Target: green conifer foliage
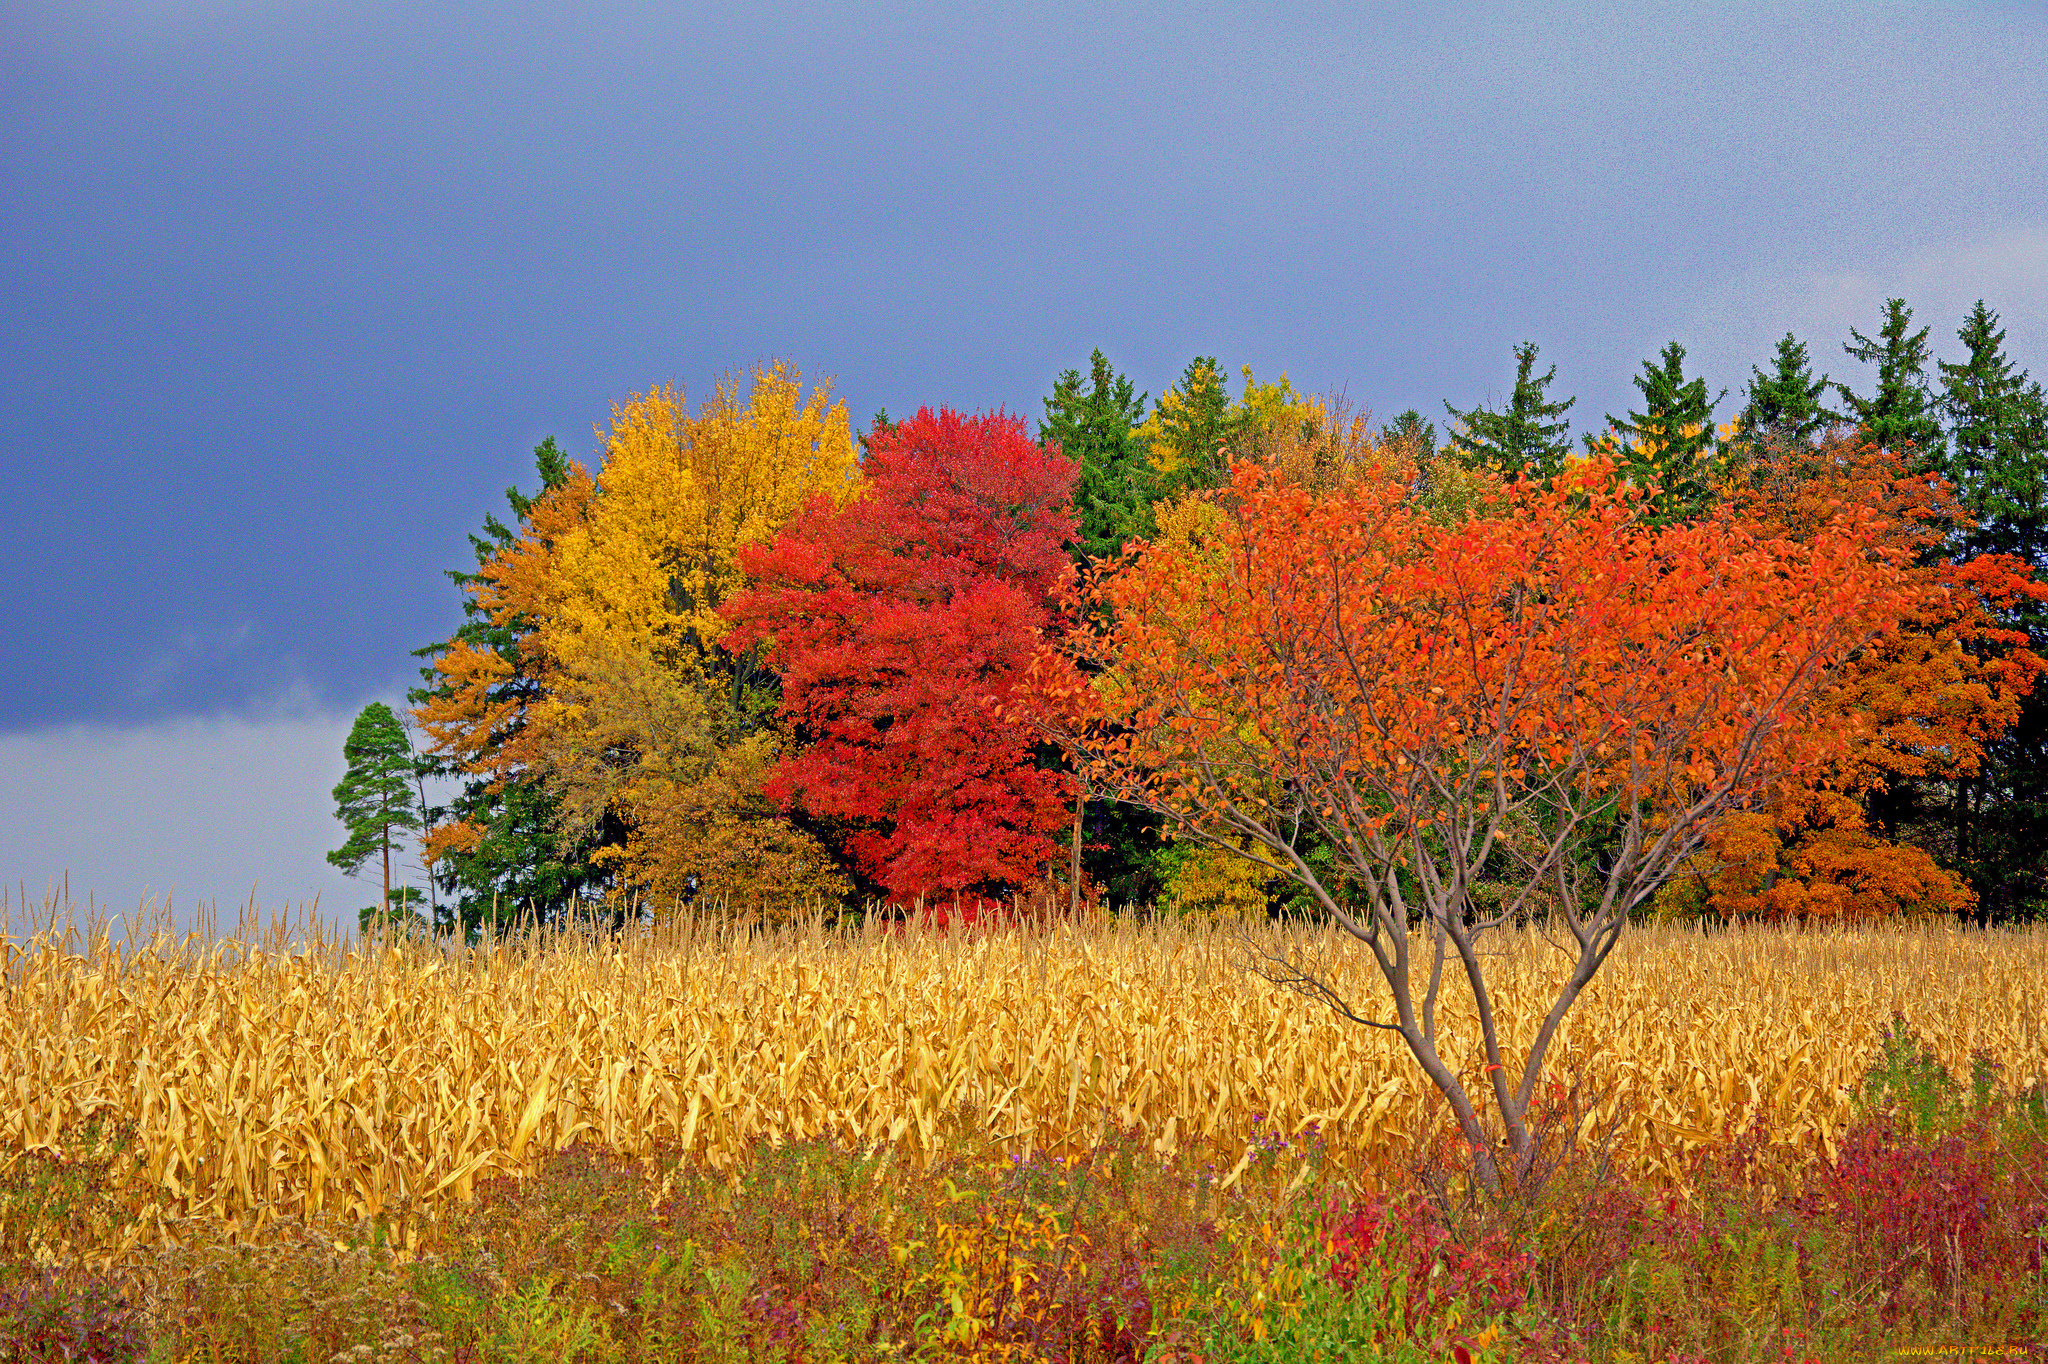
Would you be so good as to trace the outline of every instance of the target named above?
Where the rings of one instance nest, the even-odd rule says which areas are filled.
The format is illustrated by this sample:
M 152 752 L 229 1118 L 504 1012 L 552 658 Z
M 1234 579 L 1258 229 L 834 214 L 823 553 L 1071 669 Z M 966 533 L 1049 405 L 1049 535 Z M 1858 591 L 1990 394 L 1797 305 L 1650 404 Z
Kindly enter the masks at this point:
M 1746 403 L 1736 420 L 1738 441 L 1773 441 L 1783 443 L 1806 443 L 1840 418 L 1822 402 L 1831 383 L 1825 375 L 1817 378 L 1812 375 L 1807 347 L 1789 332 L 1778 342 L 1773 371 L 1769 376 L 1753 365 Z
M 1684 520 L 1702 512 L 1713 501 L 1714 447 L 1713 408 L 1725 394 L 1709 399 L 1704 378 L 1684 378 L 1685 349 L 1675 341 L 1667 345 L 1656 362 L 1644 361 L 1642 374 L 1632 380 L 1643 396 L 1643 410 L 1630 412 L 1625 421 L 1610 414 L 1606 417 L 1626 474 L 1640 486 L 1658 488 L 1651 504 L 1653 516 L 1662 521 Z M 1589 451 L 1600 451 L 1603 442 L 1589 434 L 1584 440 Z
M 2041 388 L 2005 356 L 1998 316 L 1979 300 L 1958 333 L 1967 353 L 1962 363 L 1939 362 L 1939 406 L 1950 426 L 1944 469 L 1974 527 L 1955 531 L 1947 551 L 1960 561 L 1992 553 L 2017 556 L 2032 565 L 2037 579 L 2048 569 L 2048 407 Z M 2012 728 L 1993 742 L 1979 771 L 1959 778 L 1947 794 L 1954 856 L 1977 892 L 1979 921 L 2037 918 L 2048 908 L 2048 687 L 2037 684 Z M 2035 653 L 2048 652 L 2048 610 L 2030 601 L 2009 615 L 2004 623 L 2025 633 Z
M 1081 467 L 1075 494 L 1079 536 L 1073 549 L 1080 558 L 1101 558 L 1116 555 L 1128 540 L 1153 534 L 1151 506 L 1156 490 L 1144 448 L 1133 433 L 1144 417 L 1148 395 L 1136 393 L 1132 380 L 1117 373 L 1099 349 L 1092 352 L 1089 376 L 1072 369 L 1058 375 L 1052 395 L 1044 400 L 1045 416 L 1037 428 L 1041 443 L 1055 443 Z
M 1150 454 L 1157 499 L 1166 499 L 1191 489 L 1218 486 L 1226 477 L 1228 452 L 1240 429 L 1216 358 L 1197 357 L 1189 362 L 1178 386 L 1160 399 L 1148 424 L 1158 432 Z
M 1517 362 L 1516 382 L 1506 406 L 1498 412 L 1482 406 L 1463 412 L 1445 402 L 1445 409 L 1458 425 L 1449 434 L 1448 445 L 1466 467 L 1483 467 L 1510 479 L 1526 475 L 1547 479 L 1559 472 L 1570 449 L 1570 424 L 1564 415 L 1577 399 L 1549 402 L 1545 392 L 1557 373 L 1554 365 L 1539 377 L 1533 374 L 1539 348 L 1527 341 L 1512 350 Z
M 1935 473 L 1944 468 L 1943 440 L 1935 400 L 1929 389 L 1927 327 L 1911 332 L 1912 312 L 1900 298 L 1886 302 L 1883 325 L 1875 341 L 1852 328 L 1852 341 L 1843 345 L 1847 355 L 1878 368 L 1876 389 L 1870 398 L 1860 397 L 1842 383 L 1835 386 L 1847 405 L 1845 413 L 1871 441 L 1893 451 L 1916 450 L 1916 468 Z
M 389 915 L 392 903 L 391 854 L 404 832 L 416 832 L 423 826 L 415 788 L 416 765 L 409 740 L 396 714 L 384 702 L 367 704 L 355 719 L 343 750 L 348 770 L 331 793 L 348 836 L 342 847 L 326 854 L 328 862 L 353 877 L 372 859 L 381 859 L 382 893 L 377 911 L 365 911 L 366 923 L 370 914 Z M 408 904 L 415 892 L 406 891 Z
M 1938 363 L 1941 382 L 1940 407 L 1949 420 L 1948 477 L 1977 525 L 1958 547 L 1959 558 L 1987 552 L 2015 554 L 2028 560 L 2038 570 L 2048 566 L 2048 407 L 2041 389 L 2003 353 L 2004 334 L 1997 315 L 1979 300 L 1957 335 L 1967 348 L 1967 358 L 1960 364 Z
M 592 835 L 564 846 L 559 831 L 557 804 L 536 779 L 515 778 L 496 785 L 486 777 L 470 776 L 447 807 L 435 806 L 422 812 L 431 826 L 450 818 L 472 821 L 486 831 L 472 851 L 445 856 L 436 863 L 437 882 L 456 902 L 442 907 L 448 921 L 435 924 L 437 932 L 458 929 L 472 937 L 487 927 L 503 928 L 532 919 L 541 908 L 574 903 L 589 888 L 606 880 L 590 861 L 597 848 L 623 839 L 623 830 L 608 821 Z M 497 651 L 515 670 L 494 692 L 494 700 L 535 699 L 540 686 L 522 669 L 517 645 L 527 629 L 517 620 L 500 625 L 479 609 L 473 596 L 463 593 L 465 619 L 453 638 Z M 479 570 L 515 539 L 515 531 L 496 516 L 486 514 L 483 534 L 469 536 Z M 543 492 L 560 486 L 569 476 L 570 460 L 550 436 L 533 451 Z M 420 672 L 427 685 L 409 690 L 407 702 L 416 707 L 448 688 L 431 663 L 448 649 L 452 639 L 412 651 L 427 663 Z M 527 496 L 512 486 L 505 492 L 515 525 L 524 522 L 537 496 Z M 454 762 L 429 754 L 419 759 L 427 776 L 449 778 L 461 775 Z M 477 573 L 456 569 L 445 572 L 459 590 L 477 580 Z

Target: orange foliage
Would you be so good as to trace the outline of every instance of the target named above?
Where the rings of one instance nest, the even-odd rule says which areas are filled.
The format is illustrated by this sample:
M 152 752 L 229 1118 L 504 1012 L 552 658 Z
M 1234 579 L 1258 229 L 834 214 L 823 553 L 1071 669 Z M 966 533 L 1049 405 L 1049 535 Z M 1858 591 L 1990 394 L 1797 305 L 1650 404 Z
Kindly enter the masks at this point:
M 530 708 L 543 694 L 540 681 L 547 667 L 534 628 L 551 615 L 559 594 L 554 568 L 558 542 L 587 524 L 599 491 L 583 464 L 571 462 L 565 482 L 533 500 L 513 542 L 482 565 L 469 591 L 493 623 L 516 631 L 515 663 L 494 649 L 457 639 L 435 661 L 436 671 L 449 686 L 446 695 L 431 696 L 412 712 L 435 752 L 452 757 L 464 773 L 489 777 L 495 791 L 539 759 L 527 721 Z M 484 831 L 470 822 L 450 820 L 428 832 L 424 852 L 430 866 L 443 857 L 474 850 Z
M 1092 580 L 1102 626 L 1075 634 L 1065 646 L 1095 679 L 1089 690 L 1055 698 L 1089 714 L 1090 773 L 1106 787 L 1167 808 L 1177 818 L 1203 812 L 1257 825 L 1293 791 L 1318 793 L 1309 811 L 1370 839 L 1410 839 L 1450 818 L 1492 823 L 1502 807 L 1558 785 L 1680 815 L 1704 798 L 1718 811 L 1792 774 L 1832 769 L 1856 737 L 1852 726 L 1804 724 L 1849 652 L 1894 626 L 1910 598 L 1902 547 L 1885 544 L 1882 509 L 1840 506 L 1827 527 L 1797 542 L 1739 515 L 1654 530 L 1640 524 L 1638 500 L 1600 460 L 1579 466 L 1554 489 L 1494 484 L 1488 514 L 1437 526 L 1399 479 L 1364 480 L 1323 498 L 1243 464 L 1206 525 L 1182 542 L 1162 542 Z
M 1651 525 L 1642 495 L 1597 458 L 1542 484 L 1482 479 L 1475 511 L 1442 525 L 1403 478 L 1363 478 L 1321 498 L 1247 463 L 1187 541 L 1140 546 L 1092 575 L 1072 633 L 1041 652 L 1035 692 L 1042 728 L 1060 743 L 1092 789 L 1158 812 L 1180 836 L 1235 850 L 1298 883 L 1335 924 L 1370 950 L 1389 993 L 1357 1013 L 1315 968 L 1268 958 L 1269 975 L 1362 1021 L 1395 1030 L 1450 1105 L 1490 1184 L 1499 1179 L 1473 1096 L 1440 1049 L 1436 1008 L 1448 974 L 1472 993 L 1491 1096 L 1519 1177 L 1536 1148 L 1526 1119 L 1552 1038 L 1636 910 L 1719 831 L 1765 797 L 1841 767 L 1863 719 L 1835 700 L 1855 652 L 1895 629 L 1922 593 L 1885 507 L 1842 502 L 1799 538 L 1728 505 L 1697 521 Z M 1541 1021 L 1518 1077 L 1509 1069 L 1478 936 L 1541 904 L 1551 911 L 1574 969 Z M 1478 907 L 1473 886 L 1499 861 L 1516 867 L 1498 906 Z
M 2011 725 L 2044 666 L 2021 633 L 2001 627 L 1995 613 L 2024 599 L 2048 597 L 2020 559 L 1988 554 L 1964 563 L 1923 563 L 1911 571 L 1912 602 L 1901 628 L 1874 642 L 1852 661 L 1818 724 L 1854 725 L 1857 737 L 1832 769 L 1774 791 L 1756 808 L 1726 823 L 1709 841 L 1706 862 L 1717 868 L 1675 888 L 1680 899 L 1703 890 L 1706 909 L 1724 916 L 1859 922 L 1906 913 L 1962 912 L 1976 897 L 1958 874 L 1939 867 L 1926 850 L 1884 839 L 1867 827 L 1862 797 L 1894 780 L 1975 775 L 1990 743 Z M 1945 485 L 1909 476 L 1899 454 L 1838 437 L 1817 445 L 1756 450 L 1731 498 L 1743 513 L 1796 538 L 1813 533 L 1844 504 L 1877 508 L 1885 514 L 1889 543 L 1925 558 L 1940 525 L 1960 515 Z

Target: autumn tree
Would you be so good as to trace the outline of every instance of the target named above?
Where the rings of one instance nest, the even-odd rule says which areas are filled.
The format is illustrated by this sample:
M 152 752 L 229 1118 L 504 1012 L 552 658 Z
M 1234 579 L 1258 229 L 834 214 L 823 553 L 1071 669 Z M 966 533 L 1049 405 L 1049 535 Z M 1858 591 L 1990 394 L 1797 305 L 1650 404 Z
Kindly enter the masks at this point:
M 738 556 L 749 585 L 723 608 L 734 627 L 722 643 L 735 656 L 757 648 L 782 680 L 781 715 L 806 744 L 779 757 L 766 789 L 788 807 L 843 825 L 846 850 L 861 873 L 899 902 L 957 892 L 1001 893 L 1031 880 L 1058 856 L 1071 814 L 1071 779 L 1034 761 L 1032 731 L 994 716 L 989 707 L 1007 698 L 1052 619 L 1053 592 L 1069 565 L 1064 547 L 1074 536 L 1074 464 L 1030 440 L 1022 420 L 1001 413 L 969 416 L 941 408 L 877 430 L 870 437 L 861 494 L 844 505 L 815 496 L 768 546 L 747 547 Z
M 1529 482 L 1498 488 L 1487 512 L 1439 526 L 1396 476 L 1320 497 L 1240 465 L 1210 540 L 1194 548 L 1156 546 L 1084 587 L 1085 626 L 1042 651 L 1032 693 L 1043 726 L 1093 784 L 1159 813 L 1187 836 L 1233 847 L 1301 887 L 1342 932 L 1370 953 L 1391 995 L 1377 1004 L 1337 996 L 1325 975 L 1299 956 L 1268 962 L 1269 973 L 1363 1024 L 1395 1031 L 1448 1102 L 1488 1184 L 1515 1184 L 1535 1154 L 1528 1112 L 1557 1028 L 1614 947 L 1628 919 L 1722 823 L 1768 788 L 1832 760 L 1851 733 L 1812 723 L 1854 652 L 1894 628 L 1905 607 L 1904 564 L 1884 543 L 1879 510 L 1845 505 L 1802 541 L 1773 536 L 1728 511 L 1661 526 L 1611 464 L 1596 458 L 1545 489 Z M 1490 987 L 1482 937 L 1546 897 L 1573 969 L 1541 1019 L 1515 1017 Z M 1498 848 L 1521 869 L 1515 891 L 1488 913 L 1474 908 L 1472 882 Z M 1449 970 L 1471 1001 L 1473 1033 L 1448 1033 L 1440 1012 Z M 1338 858 L 1320 868 L 1303 854 L 1303 832 L 1313 830 Z M 1498 1159 L 1476 1096 L 1490 1097 L 1507 1159 Z M 1453 1068 L 1475 1043 L 1486 1069 L 1472 1078 Z M 1527 1052 L 1509 1055 L 1508 1037 L 1530 1037 Z
M 729 624 L 719 609 L 741 585 L 740 551 L 767 542 L 809 497 L 845 499 L 858 487 L 851 433 L 843 406 L 781 363 L 722 380 L 694 413 L 675 390 L 659 386 L 615 408 L 599 476 L 602 491 L 581 526 L 556 545 L 548 583 L 551 599 L 533 639 L 549 692 L 533 711 L 533 752 L 570 838 L 618 819 L 627 836 L 599 857 L 656 906 L 680 899 L 693 876 L 703 895 L 745 911 L 782 915 L 846 889 L 827 851 L 814 835 L 791 824 L 763 793 L 762 784 L 784 741 L 772 720 L 778 689 L 757 652 L 717 647 Z
M 1498 412 L 1481 405 L 1463 412 L 1444 403 L 1447 412 L 1456 423 L 1448 442 L 1468 468 L 1484 468 L 1508 480 L 1528 475 L 1540 478 L 1555 477 L 1571 453 L 1570 424 L 1565 415 L 1576 400 L 1551 401 L 1545 392 L 1557 374 L 1554 364 L 1541 377 L 1533 374 L 1539 348 L 1532 341 L 1513 347 L 1517 373 L 1511 394 Z
M 1832 763 L 1773 789 L 1710 836 L 1704 856 L 1667 893 L 1665 907 L 1756 919 L 1855 922 L 1915 913 L 1966 912 L 1978 902 L 1975 889 L 1960 872 L 1945 820 L 1928 821 L 1933 794 L 1966 790 L 1982 777 L 1988 756 L 2015 721 L 2042 665 L 2003 619 L 2035 590 L 2022 563 L 1990 554 L 1961 564 L 1927 552 L 1956 514 L 1946 486 L 1914 473 L 1913 455 L 1839 433 L 1816 444 L 1770 436 L 1754 445 L 1730 494 L 1738 514 L 1795 541 L 1827 528 L 1838 505 L 1862 505 L 1881 511 L 1888 553 L 1912 563 L 1903 580 L 1910 593 L 1899 626 L 1857 653 L 1822 706 L 1822 722 L 1856 735 Z
M 1720 398 L 1709 398 L 1704 378 L 1686 379 L 1684 372 L 1685 349 L 1674 341 L 1667 345 L 1656 362 L 1643 361 L 1643 372 L 1632 381 L 1643 397 L 1643 410 L 1629 412 L 1625 419 L 1607 415 L 1609 430 L 1603 436 L 1585 435 L 1584 442 L 1588 453 L 1613 456 L 1634 485 L 1651 491 L 1650 513 L 1661 520 L 1680 520 L 1702 513 L 1712 501 L 1715 474 L 1713 410 Z
M 418 717 L 440 751 L 478 777 L 534 783 L 548 797 L 558 846 L 600 841 L 592 859 L 627 891 L 660 907 L 675 903 L 693 877 L 705 895 L 748 912 L 787 913 L 845 886 L 817 838 L 787 822 L 760 789 L 782 739 L 772 723 L 776 684 L 756 656 L 717 648 L 727 623 L 717 610 L 740 582 L 736 551 L 769 538 L 809 495 L 848 496 L 857 484 L 850 428 L 824 386 L 805 392 L 800 376 L 778 365 L 722 381 L 696 412 L 672 389 L 658 387 L 616 408 L 598 480 L 572 464 L 558 488 L 531 508 L 521 533 L 492 554 L 469 588 L 480 615 L 500 628 L 520 627 L 512 659 L 457 647 L 436 662 L 452 696 Z M 491 689 L 519 676 L 529 684 L 494 703 Z

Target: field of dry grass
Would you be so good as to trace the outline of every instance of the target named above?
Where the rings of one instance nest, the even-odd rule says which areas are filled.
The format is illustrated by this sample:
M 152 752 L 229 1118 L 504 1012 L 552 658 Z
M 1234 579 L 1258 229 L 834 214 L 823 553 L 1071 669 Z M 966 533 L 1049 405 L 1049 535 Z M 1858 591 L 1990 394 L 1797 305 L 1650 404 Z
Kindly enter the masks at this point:
M 1336 1173 L 1398 1157 L 1430 1125 L 1425 1082 L 1391 1035 L 1345 1022 L 1246 971 L 1250 945 L 1283 946 L 1278 930 L 1110 921 L 983 933 L 796 930 L 756 937 L 682 923 L 642 936 L 449 951 L 355 947 L 277 929 L 118 946 L 77 923 L 35 932 L 16 916 L 0 989 L 0 1151 L 42 1146 L 94 1113 L 135 1124 L 133 1179 L 162 1189 L 169 1213 L 259 1226 L 282 1215 L 374 1215 L 400 1202 L 465 1196 L 487 1175 L 531 1171 L 546 1153 L 584 1137 L 627 1153 L 677 1146 L 715 1167 L 730 1165 L 758 1140 L 827 1134 L 930 1156 L 963 1109 L 1016 1149 L 1082 1150 L 1107 1128 L 1134 1129 L 1160 1152 L 1196 1150 L 1223 1172 L 1264 1137 L 1319 1125 Z M 1850 1089 L 1877 1056 L 1879 1028 L 1898 1011 L 1958 1075 L 1981 1050 L 2017 1089 L 2048 1080 L 2048 931 L 1963 932 L 1944 926 L 1844 932 L 1632 930 L 1573 1014 L 1549 1071 L 1580 1079 L 1633 1175 L 1654 1182 L 1677 1178 L 1686 1153 L 1761 1107 L 1787 1159 L 1830 1148 L 1848 1121 Z M 1527 1039 L 1568 963 L 1533 931 L 1502 940 L 1493 965 L 1511 1038 Z M 1322 953 L 1360 1011 L 1376 999 L 1370 965 L 1341 941 L 1302 935 L 1293 946 Z

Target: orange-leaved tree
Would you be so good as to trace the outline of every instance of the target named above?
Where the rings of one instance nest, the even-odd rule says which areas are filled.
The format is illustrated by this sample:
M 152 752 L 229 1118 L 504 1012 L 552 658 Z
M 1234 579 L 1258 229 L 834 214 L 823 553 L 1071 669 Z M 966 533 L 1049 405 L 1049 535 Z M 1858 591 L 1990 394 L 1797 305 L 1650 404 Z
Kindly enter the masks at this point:
M 1913 476 L 1905 454 L 1838 432 L 1818 442 L 1760 442 L 1743 451 L 1728 493 L 1740 513 L 1795 539 L 1825 528 L 1839 505 L 1853 503 L 1880 508 L 1890 539 L 1913 555 L 1916 592 L 1900 628 L 1856 655 L 1831 699 L 1838 714 L 1863 720 L 1837 763 L 1786 786 L 1719 827 L 1686 883 L 1670 888 L 1673 906 L 1690 902 L 1718 916 L 1858 922 L 1912 912 L 1965 912 L 1974 898 L 1967 883 L 1886 818 L 1890 787 L 1915 781 L 1957 782 L 1978 773 L 1987 747 L 2010 727 L 2044 666 L 2021 633 L 2002 627 L 1998 616 L 2025 599 L 2048 597 L 2019 558 L 1985 554 L 1960 565 L 1925 552 L 1962 513 L 1941 481 Z
M 1271 975 L 1363 1023 L 1396 1031 L 1452 1109 L 1488 1186 L 1517 1183 L 1536 1155 L 1527 1113 L 1556 1030 L 1616 944 L 1628 918 L 1722 822 L 1775 784 L 1834 760 L 1854 735 L 1844 724 L 1815 725 L 1854 652 L 1895 627 L 1912 594 L 1904 554 L 1886 536 L 1881 509 L 1846 504 L 1804 539 L 1777 537 L 1729 511 L 1692 523 L 1652 525 L 1643 495 L 1597 458 L 1541 485 L 1496 485 L 1470 515 L 1439 525 L 1402 477 L 1361 480 L 1324 498 L 1238 465 L 1208 545 L 1143 546 L 1087 581 L 1080 628 L 1042 650 L 1034 697 L 1040 723 L 1096 789 L 1160 813 L 1184 836 L 1232 846 L 1298 884 L 1332 921 L 1370 952 L 1392 995 L 1380 1008 L 1346 1000 L 1295 958 L 1271 961 Z M 1489 985 L 1479 938 L 1543 901 L 1567 934 L 1574 967 L 1520 1057 L 1505 1055 L 1501 1014 Z M 1502 1168 L 1458 1065 L 1475 1041 L 1509 1162 Z M 1438 1007 L 1448 968 L 1464 978 L 1478 1036 L 1441 1033 Z M 1472 884 L 1498 851 L 1518 867 L 1514 889 L 1489 912 L 1473 903 Z M 1309 858 L 1312 840 L 1335 856 Z

